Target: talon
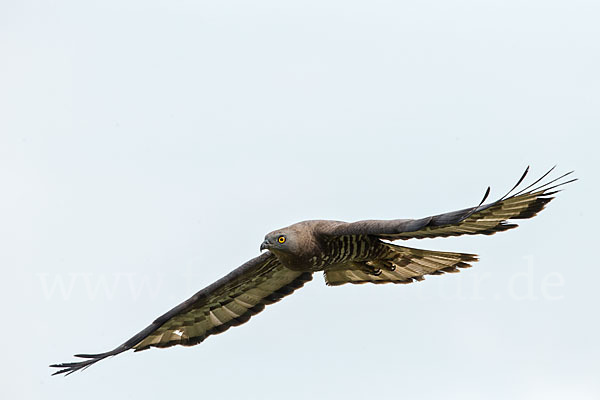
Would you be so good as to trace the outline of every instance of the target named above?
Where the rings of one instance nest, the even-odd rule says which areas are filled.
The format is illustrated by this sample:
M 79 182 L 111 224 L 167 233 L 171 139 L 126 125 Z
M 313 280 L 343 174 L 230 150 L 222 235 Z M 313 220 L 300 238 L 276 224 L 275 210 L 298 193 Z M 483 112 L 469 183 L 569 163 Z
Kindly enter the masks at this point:
M 396 270 L 396 266 L 393 262 L 387 261 L 385 262 L 383 262 L 383 266 L 388 270 L 392 272 Z
M 381 275 L 382 271 L 380 267 L 382 264 L 378 262 L 365 262 L 367 263 L 362 263 L 362 270 L 370 275 L 378 276 Z

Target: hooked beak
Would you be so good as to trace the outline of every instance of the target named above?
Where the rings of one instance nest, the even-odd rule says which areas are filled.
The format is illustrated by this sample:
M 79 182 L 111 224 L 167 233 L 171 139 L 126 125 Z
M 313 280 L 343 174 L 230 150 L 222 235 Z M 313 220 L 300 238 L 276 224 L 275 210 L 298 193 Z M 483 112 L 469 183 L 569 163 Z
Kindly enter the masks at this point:
M 260 251 L 267 250 L 265 249 L 269 249 L 270 245 L 270 243 L 265 239 L 260 246 Z

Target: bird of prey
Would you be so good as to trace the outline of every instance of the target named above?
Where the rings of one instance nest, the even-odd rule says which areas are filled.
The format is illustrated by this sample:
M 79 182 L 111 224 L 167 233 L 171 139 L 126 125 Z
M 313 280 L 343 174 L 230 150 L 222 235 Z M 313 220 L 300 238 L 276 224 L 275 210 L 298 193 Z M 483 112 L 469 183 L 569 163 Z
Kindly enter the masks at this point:
M 267 234 L 260 247 L 262 254 L 248 261 L 227 275 L 201 290 L 185 301 L 159 317 L 147 327 L 113 350 L 97 354 L 79 354 L 74 356 L 85 360 L 51 365 L 59 369 L 52 374 L 69 374 L 88 367 L 101 360 L 131 349 L 139 351 L 154 347 L 164 348 L 176 345 L 192 346 L 203 342 L 208 336 L 224 332 L 233 326 L 241 325 L 269 305 L 292 293 L 311 280 L 314 272 L 323 271 L 326 284 L 330 286 L 369 283 L 389 283 L 404 284 L 423 280 L 425 275 L 438 275 L 457 272 L 479 259 L 473 254 L 424 250 L 396 245 L 390 241 L 478 234 L 489 235 L 517 227 L 514 220 L 531 218 L 543 209 L 560 187 L 577 179 L 565 180 L 573 171 L 541 184 L 554 168 L 526 187 L 517 191 L 528 172 L 529 166 L 513 188 L 499 200 L 484 205 L 490 191 L 489 186 L 478 206 L 419 219 L 368 220 L 349 223 L 326 220 L 303 221 Z

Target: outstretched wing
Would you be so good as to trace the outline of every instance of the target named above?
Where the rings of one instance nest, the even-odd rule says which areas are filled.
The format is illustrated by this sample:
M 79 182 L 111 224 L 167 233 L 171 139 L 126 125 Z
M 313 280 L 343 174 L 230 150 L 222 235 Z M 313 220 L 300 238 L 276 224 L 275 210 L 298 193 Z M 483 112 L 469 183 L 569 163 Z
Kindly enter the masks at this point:
M 89 366 L 103 359 L 131 349 L 138 351 L 154 347 L 168 347 L 176 345 L 192 346 L 201 342 L 208 336 L 224 332 L 232 326 L 240 325 L 248 321 L 250 317 L 262 311 L 266 305 L 271 304 L 292 293 L 312 279 L 312 273 L 293 271 L 283 266 L 273 254 L 268 251 L 247 262 L 224 277 L 198 292 L 190 298 L 156 319 L 153 323 L 121 345 L 111 351 L 98 354 L 80 354 L 75 356 L 86 360 L 78 362 L 55 364 L 50 366 L 61 369 L 53 374 L 68 374 Z
M 558 192 L 557 188 L 576 180 L 572 179 L 560 182 L 560 180 L 570 175 L 573 171 L 551 180 L 532 189 L 553 171 L 554 167 L 534 182 L 518 192 L 512 194 L 523 181 L 528 172 L 529 166 L 515 186 L 504 196 L 495 202 L 482 205 L 489 194 L 489 186 L 479 206 L 419 219 L 377 220 L 368 220 L 349 223 L 340 222 L 330 226 L 322 233 L 328 235 L 371 235 L 382 239 L 391 240 L 456 236 L 470 234 L 482 234 L 489 235 L 499 232 L 515 228 L 519 225 L 509 221 L 517 219 L 524 219 L 531 218 L 539 212 L 553 199 L 552 195 Z

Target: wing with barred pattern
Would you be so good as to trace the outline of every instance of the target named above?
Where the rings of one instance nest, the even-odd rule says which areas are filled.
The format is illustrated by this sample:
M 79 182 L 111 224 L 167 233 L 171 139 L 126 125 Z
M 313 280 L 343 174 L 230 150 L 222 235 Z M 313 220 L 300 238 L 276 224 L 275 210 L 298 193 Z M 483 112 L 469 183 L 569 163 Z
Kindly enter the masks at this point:
M 272 253 L 266 252 L 249 261 L 219 280 L 198 292 L 192 297 L 156 319 L 153 323 L 121 345 L 111 351 L 97 354 L 80 354 L 75 356 L 87 360 L 76 362 L 56 364 L 50 366 L 60 369 L 53 374 L 70 374 L 80 369 L 84 369 L 101 360 L 131 349 L 138 351 L 154 347 L 168 347 L 176 345 L 190 346 L 202 342 L 206 337 L 223 332 L 233 326 L 241 325 L 265 308 L 265 305 L 271 304 L 292 293 L 312 279 L 312 273 L 293 271 L 283 266 Z
M 547 172 L 540 178 L 515 194 L 510 195 L 523 181 L 528 172 L 529 166 L 515 186 L 504 196 L 493 203 L 483 204 L 489 193 L 489 187 L 479 206 L 419 219 L 373 220 L 358 221 L 351 223 L 339 222 L 329 227 L 323 234 L 335 236 L 346 235 L 370 235 L 387 240 L 430 238 L 479 234 L 489 235 L 518 227 L 514 220 L 531 218 L 536 215 L 553 199 L 552 195 L 558 192 L 557 188 L 577 180 L 573 179 L 560 182 L 560 180 L 570 175 L 573 171 L 551 180 L 532 189 L 531 188 L 538 184 L 553 171 L 554 167 Z

